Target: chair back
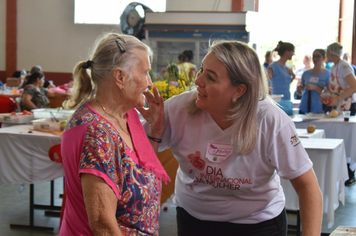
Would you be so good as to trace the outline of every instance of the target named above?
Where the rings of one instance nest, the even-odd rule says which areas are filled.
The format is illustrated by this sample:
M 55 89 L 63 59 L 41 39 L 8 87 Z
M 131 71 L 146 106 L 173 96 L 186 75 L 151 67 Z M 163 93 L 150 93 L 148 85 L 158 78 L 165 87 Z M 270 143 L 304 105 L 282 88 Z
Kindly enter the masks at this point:
M 17 106 L 17 111 L 22 112 L 21 105 L 21 97 L 16 97 L 15 99 Z
M 0 94 L 0 113 L 10 113 L 17 110 L 17 105 L 15 101 L 11 98 L 5 96 L 1 96 Z

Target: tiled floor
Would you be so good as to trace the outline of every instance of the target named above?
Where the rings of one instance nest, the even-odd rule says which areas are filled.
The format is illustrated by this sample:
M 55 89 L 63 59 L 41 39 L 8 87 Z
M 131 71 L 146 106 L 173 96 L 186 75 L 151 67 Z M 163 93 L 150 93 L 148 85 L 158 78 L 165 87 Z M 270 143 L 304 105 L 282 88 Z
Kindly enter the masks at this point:
M 55 235 L 58 231 L 59 218 L 53 217 L 46 217 L 43 210 L 35 210 L 35 220 L 33 224 L 43 226 L 54 227 L 54 231 L 50 232 L 29 230 L 10 229 L 9 224 L 29 224 L 29 185 L 25 185 L 23 191 L 19 192 L 19 185 L 10 186 L 0 187 L 0 236 L 30 236 Z M 346 202 L 345 206 L 340 206 L 335 212 L 335 224 L 331 229 L 327 229 L 325 215 L 324 216 L 322 231 L 324 233 L 331 233 L 338 225 L 352 226 L 356 227 L 356 185 L 350 187 L 346 187 Z M 177 236 L 176 232 L 175 207 L 172 203 L 171 198 L 161 207 L 160 230 L 160 236 Z M 48 183 L 35 184 L 35 204 L 49 204 L 50 202 L 48 195 L 50 191 L 50 184 Z M 60 205 L 62 200 L 58 197 L 62 190 L 62 178 L 55 180 L 55 205 Z M 288 216 L 291 222 L 295 220 L 295 216 Z

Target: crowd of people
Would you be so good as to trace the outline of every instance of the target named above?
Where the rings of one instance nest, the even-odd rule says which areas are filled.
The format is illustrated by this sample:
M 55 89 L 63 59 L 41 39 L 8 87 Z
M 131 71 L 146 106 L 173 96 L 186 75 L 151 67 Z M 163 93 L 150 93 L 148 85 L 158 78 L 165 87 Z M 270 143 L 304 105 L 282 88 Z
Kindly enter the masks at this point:
M 20 79 L 20 84 L 18 88 L 21 91 L 20 108 L 21 111 L 26 111 L 24 110 L 30 111 L 34 109 L 42 108 L 46 108 L 50 106 L 49 98 L 58 96 L 63 97 L 68 95 L 65 91 L 52 90 L 50 89 L 56 87 L 53 82 L 46 79 L 44 74 L 40 65 L 36 65 L 31 68 L 28 74 L 25 70 L 21 71 L 15 71 L 12 77 Z
M 310 57 L 305 56 L 303 60 L 304 68 L 297 72 L 301 77 L 294 96 L 295 99 L 300 99 L 299 110 L 299 114 L 316 113 L 327 113 L 333 110 L 344 111 L 349 111 L 353 117 L 356 112 L 356 66 L 351 64 L 351 58 L 349 53 L 343 53 L 343 46 L 339 43 L 332 43 L 325 49 L 315 49 L 312 54 L 313 67 L 311 68 Z M 267 68 L 268 77 L 270 78 L 271 94 L 283 94 L 283 99 L 290 100 L 290 83 L 295 79 L 295 75 L 286 62 L 291 59 L 294 54 L 294 45 L 284 42 L 280 42 L 275 50 L 280 56 L 279 60 L 270 64 Z M 345 183 L 346 187 L 356 184 L 354 171 L 350 169 L 349 163 L 348 166 L 349 178 Z M 321 98 L 321 93 L 326 94 L 331 98 L 325 99 Z

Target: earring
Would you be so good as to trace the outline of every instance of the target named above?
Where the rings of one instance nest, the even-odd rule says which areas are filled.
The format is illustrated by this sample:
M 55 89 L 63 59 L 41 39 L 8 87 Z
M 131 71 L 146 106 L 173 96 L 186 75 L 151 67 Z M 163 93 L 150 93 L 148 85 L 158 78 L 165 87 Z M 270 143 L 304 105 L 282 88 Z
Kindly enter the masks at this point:
M 237 101 L 237 98 L 233 98 L 232 101 L 234 103 L 238 102 Z

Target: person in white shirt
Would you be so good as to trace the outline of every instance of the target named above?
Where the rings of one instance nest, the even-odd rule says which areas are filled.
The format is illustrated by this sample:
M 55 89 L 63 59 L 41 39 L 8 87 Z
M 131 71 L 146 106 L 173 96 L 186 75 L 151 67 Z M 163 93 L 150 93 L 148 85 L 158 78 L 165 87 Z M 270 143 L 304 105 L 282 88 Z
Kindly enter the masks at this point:
M 177 220 L 178 236 L 243 235 L 274 235 L 283 236 L 287 235 L 287 228 L 284 193 L 280 183 L 280 177 L 290 180 L 299 197 L 300 213 L 303 229 L 303 235 L 320 235 L 322 216 L 322 198 L 320 189 L 309 158 L 299 139 L 293 122 L 267 95 L 267 78 L 255 51 L 246 44 L 238 41 L 217 41 L 210 48 L 203 60 L 195 82 L 197 89 L 176 96 L 164 102 L 155 89 L 154 95 L 145 92 L 149 108 L 137 108 L 147 121 L 144 126 L 152 144 L 158 146 L 160 151 L 169 148 L 179 163 L 175 184 L 175 193 L 174 202 L 177 206 Z

